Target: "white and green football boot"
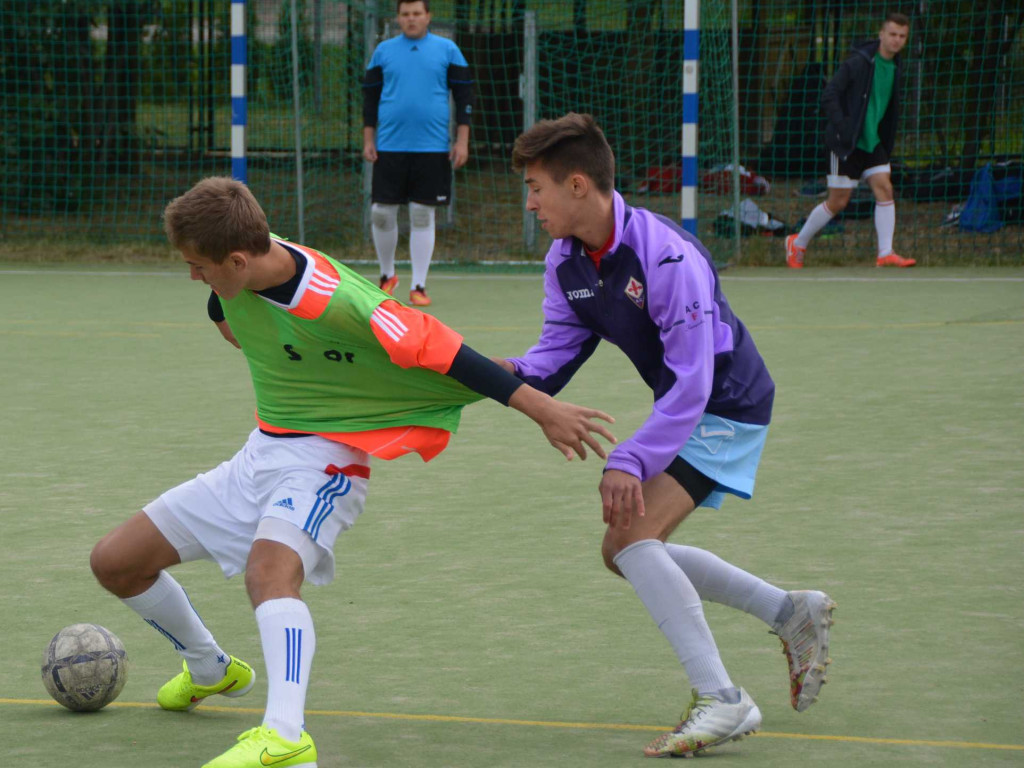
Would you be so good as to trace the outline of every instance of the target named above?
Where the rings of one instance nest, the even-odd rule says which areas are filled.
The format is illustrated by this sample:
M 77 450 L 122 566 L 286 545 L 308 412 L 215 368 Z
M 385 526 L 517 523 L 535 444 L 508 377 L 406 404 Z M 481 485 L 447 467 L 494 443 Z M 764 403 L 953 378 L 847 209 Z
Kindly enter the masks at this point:
M 244 732 L 238 737 L 236 745 L 213 760 L 205 764 L 202 768 L 317 768 L 317 752 L 314 742 L 307 732 L 303 731 L 298 742 L 290 742 L 279 736 L 277 731 L 261 725 Z
M 172 711 L 190 711 L 200 704 L 204 699 L 215 694 L 233 698 L 242 696 L 249 692 L 255 684 L 256 676 L 251 666 L 236 657 L 231 656 L 222 680 L 212 685 L 204 686 L 193 683 L 187 662 L 183 660 L 183 671 L 163 685 L 158 691 L 157 700 L 161 708 Z
M 747 692 L 740 688 L 740 701 L 732 705 L 711 696 L 701 696 L 696 689 L 692 689 L 692 700 L 679 725 L 671 732 L 661 735 L 645 747 L 644 754 L 648 757 L 687 757 L 754 732 L 761 726 L 762 718 L 760 711 Z

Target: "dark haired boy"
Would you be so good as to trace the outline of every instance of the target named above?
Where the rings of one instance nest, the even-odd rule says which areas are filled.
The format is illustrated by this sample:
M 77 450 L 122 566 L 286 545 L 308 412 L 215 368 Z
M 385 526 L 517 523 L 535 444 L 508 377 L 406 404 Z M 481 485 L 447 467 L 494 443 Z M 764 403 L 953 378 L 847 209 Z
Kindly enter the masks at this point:
M 780 636 L 789 664 L 791 705 L 799 711 L 811 706 L 825 677 L 833 600 L 821 591 L 786 592 L 696 547 L 667 543 L 667 538 L 697 506 L 718 508 L 726 493 L 749 499 L 772 411 L 774 384 L 746 328 L 729 306 L 708 252 L 700 242 L 665 217 L 628 205 L 613 187 L 615 156 L 592 116 L 572 113 L 539 123 L 516 139 L 512 166 L 523 171 L 528 207 L 554 240 L 547 255 L 544 280 L 543 325 L 538 343 L 521 357 L 498 361 L 521 379 L 552 395 L 562 389 L 603 339 L 621 348 L 655 396 L 651 414 L 639 429 L 610 453 L 599 488 L 606 531 L 601 551 L 607 568 L 628 580 L 683 664 L 691 685 L 690 705 L 676 729 L 655 739 L 643 750 L 647 756 L 690 755 L 758 729 L 762 714 L 746 692 L 734 684 L 725 669 L 703 613 L 701 599 L 727 604 L 762 619 Z

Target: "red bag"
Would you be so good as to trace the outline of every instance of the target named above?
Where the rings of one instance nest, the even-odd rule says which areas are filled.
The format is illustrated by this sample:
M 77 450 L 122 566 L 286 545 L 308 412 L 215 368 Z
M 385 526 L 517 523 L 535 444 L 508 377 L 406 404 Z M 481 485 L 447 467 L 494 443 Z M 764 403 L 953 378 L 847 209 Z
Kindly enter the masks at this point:
M 662 166 L 652 166 L 647 169 L 645 178 L 636 191 L 641 194 L 668 194 L 679 192 L 682 188 L 682 167 L 677 164 Z
M 702 176 L 701 181 L 701 188 L 703 193 L 725 195 L 731 193 L 733 175 L 732 164 L 721 166 L 717 166 Z M 764 196 L 770 191 L 770 183 L 762 176 L 758 175 L 740 165 L 739 170 L 740 194 L 747 196 Z

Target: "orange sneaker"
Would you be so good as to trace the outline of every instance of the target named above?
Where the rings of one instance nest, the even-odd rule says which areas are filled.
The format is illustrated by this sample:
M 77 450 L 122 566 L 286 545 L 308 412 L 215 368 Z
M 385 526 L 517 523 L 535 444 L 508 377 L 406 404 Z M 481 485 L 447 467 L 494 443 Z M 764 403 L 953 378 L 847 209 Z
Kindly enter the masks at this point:
M 796 240 L 799 234 L 791 234 L 785 239 L 786 261 L 788 267 L 796 269 L 804 268 L 804 256 L 806 248 L 797 245 Z
M 878 257 L 876 261 L 876 266 L 881 267 L 885 267 L 890 266 L 903 268 L 916 266 L 916 260 L 912 258 L 905 258 L 893 252 L 885 256 Z
M 382 276 L 380 279 L 379 285 L 380 289 L 389 295 L 393 295 L 394 291 L 398 285 L 399 281 L 397 274 L 390 277 Z
M 425 288 L 423 286 L 417 285 L 410 292 L 410 304 L 414 306 L 418 306 L 422 307 L 431 305 L 431 299 L 427 296 Z

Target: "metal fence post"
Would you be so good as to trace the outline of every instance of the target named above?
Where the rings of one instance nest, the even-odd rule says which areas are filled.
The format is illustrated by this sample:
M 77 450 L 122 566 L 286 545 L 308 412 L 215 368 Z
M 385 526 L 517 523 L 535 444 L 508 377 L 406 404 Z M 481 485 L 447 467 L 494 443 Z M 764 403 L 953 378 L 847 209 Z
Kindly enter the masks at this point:
M 362 175 L 363 209 L 363 239 L 371 239 L 371 205 L 372 183 L 372 164 L 364 159 Z M 378 18 L 373 2 L 367 4 L 364 17 L 364 41 L 365 61 L 369 61 L 376 46 Z
M 246 15 L 246 0 L 231 0 L 231 102 L 232 110 L 231 147 L 232 177 L 247 184 L 246 134 L 247 118 L 246 77 L 247 67 L 247 42 L 245 25 Z
M 741 244 L 742 232 L 741 228 L 740 161 L 739 84 L 739 50 L 738 27 L 738 0 L 732 0 L 731 7 L 731 67 L 732 89 L 732 166 L 733 225 L 734 231 L 734 253 L 737 260 L 741 255 Z
M 528 10 L 524 12 L 524 55 L 523 72 L 520 77 L 520 97 L 523 102 L 523 131 L 527 130 L 535 124 L 537 119 L 538 74 L 537 59 L 537 32 L 536 11 Z M 524 184 L 522 193 L 523 205 L 523 239 L 526 249 L 531 252 L 535 249 L 537 237 L 536 226 L 536 218 L 526 210 L 526 196 L 528 192 Z
M 298 26 L 299 20 L 297 15 L 296 0 L 291 0 L 291 40 L 293 105 L 296 167 L 296 183 L 298 226 L 299 242 L 305 243 L 304 188 L 302 134 L 301 129 L 301 107 L 298 52 Z
M 682 164 L 681 224 L 684 229 L 692 234 L 697 235 L 697 198 L 696 194 L 698 149 L 697 141 L 699 108 L 698 94 L 699 52 L 700 28 L 699 24 L 700 12 L 700 0 L 685 0 L 684 13 L 683 109 L 682 134 L 681 138 Z

